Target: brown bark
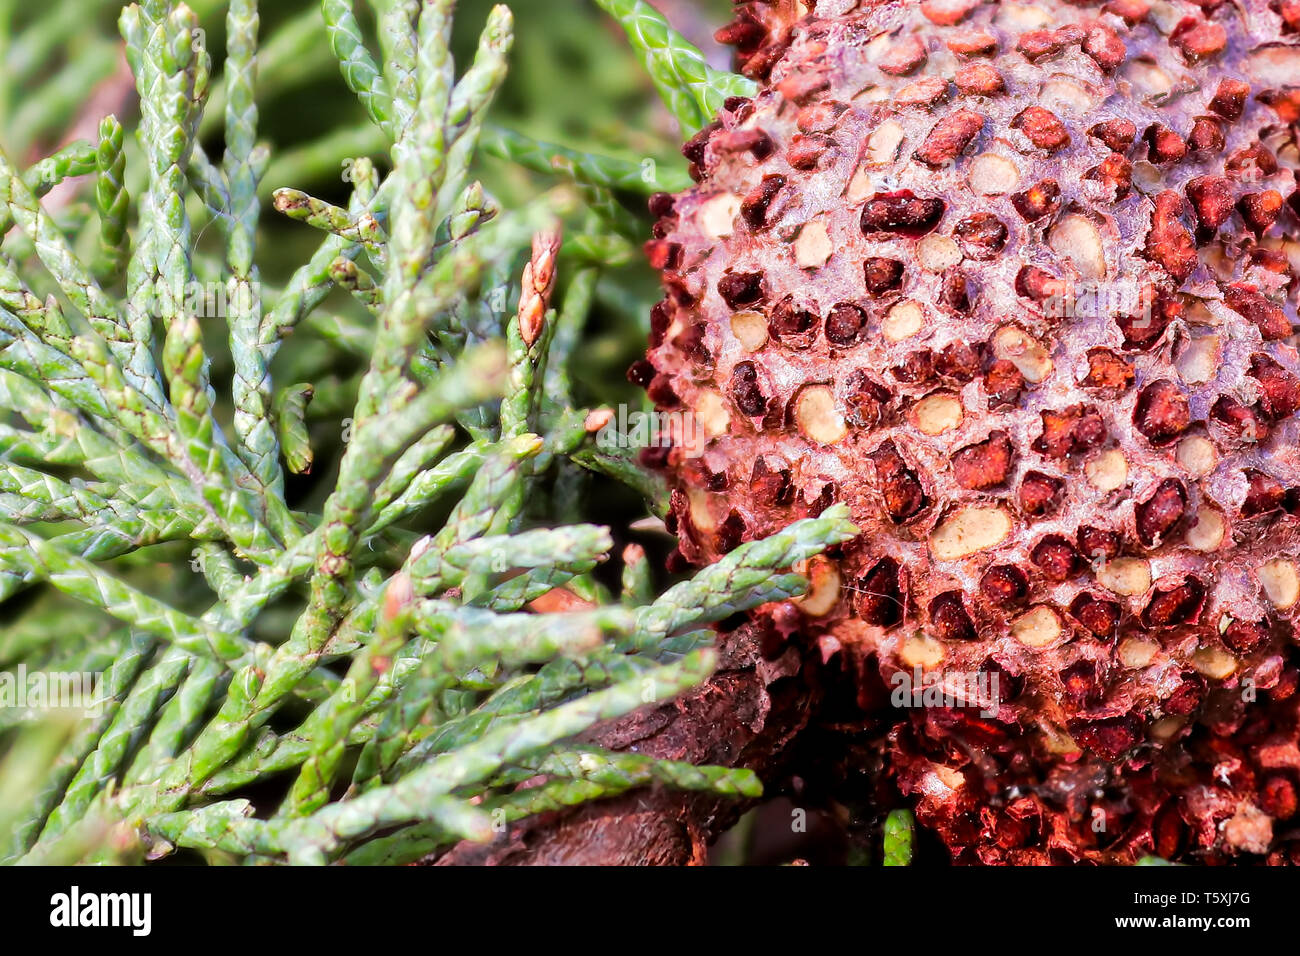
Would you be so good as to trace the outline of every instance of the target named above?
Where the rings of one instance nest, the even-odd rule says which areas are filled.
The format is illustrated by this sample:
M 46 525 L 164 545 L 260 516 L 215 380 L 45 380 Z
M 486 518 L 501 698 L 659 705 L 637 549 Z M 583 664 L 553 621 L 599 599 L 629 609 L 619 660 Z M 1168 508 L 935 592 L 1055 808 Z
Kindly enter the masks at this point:
M 646 709 L 594 728 L 585 739 L 602 747 L 686 762 L 750 768 L 767 783 L 779 778 L 793 740 L 806 725 L 819 699 L 809 660 L 792 644 L 772 662 L 763 658 L 764 633 L 771 637 L 771 624 L 748 622 L 719 637 L 720 665 L 711 679 L 693 692 L 663 706 Z M 705 863 L 708 845 L 743 813 L 754 801 L 652 787 L 559 813 L 546 814 L 516 823 L 492 845 L 461 843 L 436 860 L 436 865 L 689 865 Z

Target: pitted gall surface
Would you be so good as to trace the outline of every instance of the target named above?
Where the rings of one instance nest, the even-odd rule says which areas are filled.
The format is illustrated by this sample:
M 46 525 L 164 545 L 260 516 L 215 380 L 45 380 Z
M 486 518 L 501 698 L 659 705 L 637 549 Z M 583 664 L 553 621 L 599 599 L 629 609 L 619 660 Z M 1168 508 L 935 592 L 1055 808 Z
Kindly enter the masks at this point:
M 1300 611 L 1300 369 L 1295 332 L 1300 274 L 1300 8 L 1290 0 L 1089 0 L 880 2 L 741 2 L 723 36 L 761 92 L 732 102 L 685 150 L 697 185 L 651 204 L 658 221 L 649 253 L 664 275 L 666 298 L 653 312 L 651 349 L 633 373 L 662 410 L 688 411 L 706 424 L 657 461 L 669 478 L 681 559 L 700 565 L 841 500 L 863 533 L 834 555 L 841 596 L 802 625 L 868 683 L 919 667 L 959 684 L 968 675 L 1000 675 L 992 717 L 974 706 L 896 711 L 883 756 L 902 792 L 963 863 L 1129 862 L 1149 852 L 1186 860 L 1300 862 L 1294 815 L 1300 772 L 1297 615 Z M 1091 828 L 1094 805 L 1107 815 L 1104 835 Z

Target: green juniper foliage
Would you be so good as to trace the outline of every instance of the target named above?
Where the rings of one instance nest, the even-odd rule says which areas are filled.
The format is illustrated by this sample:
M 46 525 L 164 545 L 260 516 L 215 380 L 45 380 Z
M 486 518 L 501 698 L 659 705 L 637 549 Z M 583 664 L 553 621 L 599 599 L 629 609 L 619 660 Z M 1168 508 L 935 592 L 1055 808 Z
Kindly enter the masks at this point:
M 913 855 L 915 822 L 913 812 L 906 810 L 896 810 L 891 812 L 885 820 L 883 838 L 883 866 L 907 866 L 911 865 Z
M 0 667 L 101 673 L 99 706 L 88 714 L 0 712 L 0 855 L 8 862 L 95 862 L 158 858 L 187 847 L 214 862 L 408 862 L 460 840 L 490 840 L 511 820 L 652 784 L 754 797 L 760 786 L 751 772 L 664 762 L 574 742 L 591 725 L 670 698 L 707 680 L 715 660 L 710 625 L 740 610 L 802 593 L 807 582 L 789 568 L 856 533 L 840 508 L 749 545 L 657 596 L 649 557 L 627 548 L 619 596 L 597 571 L 614 546 L 609 528 L 583 521 L 582 501 L 594 471 L 627 482 L 662 510 L 662 486 L 635 465 L 634 451 L 596 446 L 593 431 L 609 417 L 580 406 L 575 354 L 588 347 L 593 307 L 639 314 L 644 306 L 616 274 L 646 230 L 628 198 L 684 185 L 681 166 L 562 147 L 485 118 L 506 77 L 515 31 L 510 9 L 490 9 L 469 62 L 454 60 L 452 0 L 323 0 L 316 9 L 282 11 L 263 37 L 256 0 L 140 0 L 116 20 L 131 75 L 118 66 L 118 43 L 78 24 L 85 4 L 59 3 L 29 14 L 3 2 L 5 71 L 23 81 L 69 36 L 75 47 L 25 104 L 1 89 L 0 212 L 7 236 L 0 251 Z M 599 0 L 628 36 L 684 135 L 699 129 L 726 96 L 750 91 L 746 79 L 716 71 L 643 0 Z M 318 78 L 332 61 L 362 115 L 282 153 L 266 146 L 259 111 L 270 95 Z M 124 77 L 119 114 L 82 117 L 85 137 L 36 162 L 20 159 L 61 132 L 43 118 L 73 116 L 91 87 L 111 87 Z M 531 199 L 494 195 L 476 175 L 478 152 L 543 180 Z M 303 258 L 274 285 L 263 281 L 268 221 Z M 346 192 L 329 201 L 291 186 L 342 169 Z M 581 609 L 536 614 L 530 602 L 562 586 Z M 905 859 L 911 829 L 894 826 L 889 858 Z M 557 258 L 545 239 L 565 224 Z M 520 307 L 524 263 L 532 286 Z M 293 492 L 310 472 L 314 493 Z

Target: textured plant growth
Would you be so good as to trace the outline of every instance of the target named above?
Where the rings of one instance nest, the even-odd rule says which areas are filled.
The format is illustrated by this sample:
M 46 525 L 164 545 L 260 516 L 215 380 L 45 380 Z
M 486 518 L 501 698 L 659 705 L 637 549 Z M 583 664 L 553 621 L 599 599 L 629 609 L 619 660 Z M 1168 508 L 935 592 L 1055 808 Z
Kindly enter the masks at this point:
M 863 535 L 808 567 L 814 590 L 801 602 L 810 636 L 851 675 L 863 726 L 897 681 L 929 674 L 956 699 L 882 714 L 890 726 L 849 773 L 884 765 L 960 861 L 991 863 L 1128 862 L 1150 853 L 1190 860 L 1296 862 L 1297 666 L 1300 387 L 1294 339 L 1300 227 L 1300 6 L 1288 0 L 1044 2 L 744 2 L 723 32 L 761 92 L 733 98 L 685 148 L 697 186 L 651 200 L 658 219 L 650 258 L 663 271 L 666 297 L 654 308 L 650 355 L 631 372 L 661 409 L 690 412 L 705 428 L 702 442 L 683 436 L 657 461 L 668 473 L 681 563 L 700 564 L 835 503 L 848 506 Z

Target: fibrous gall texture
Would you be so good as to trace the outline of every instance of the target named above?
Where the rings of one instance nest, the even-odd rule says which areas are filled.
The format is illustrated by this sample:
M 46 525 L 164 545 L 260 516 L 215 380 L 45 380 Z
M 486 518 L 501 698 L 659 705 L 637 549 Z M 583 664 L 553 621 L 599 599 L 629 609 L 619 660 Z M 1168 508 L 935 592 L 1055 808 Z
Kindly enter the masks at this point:
M 1289 841 L 1299 769 L 1296 625 L 1300 607 L 1300 368 L 1295 343 L 1300 217 L 1300 6 L 1290 0 L 1043 2 L 821 0 L 817 3 L 742 3 L 721 38 L 736 45 L 741 68 L 763 84 L 754 100 L 736 99 L 685 148 L 697 186 L 675 197 L 657 197 L 653 257 L 662 262 L 667 296 L 654 312 L 648 390 L 660 408 L 693 412 L 703 427 L 680 435 L 667 460 L 681 558 L 699 564 L 837 502 L 848 503 L 863 535 L 817 569 L 818 592 L 802 604 L 805 634 L 846 657 L 867 685 L 921 667 L 960 689 L 997 674 L 999 699 L 895 711 L 889 750 L 897 783 L 960 860 L 990 862 L 1122 861 L 1148 853 L 1210 861 L 1252 854 L 1277 862 L 1300 861 L 1300 843 Z

